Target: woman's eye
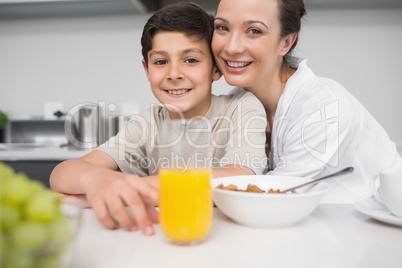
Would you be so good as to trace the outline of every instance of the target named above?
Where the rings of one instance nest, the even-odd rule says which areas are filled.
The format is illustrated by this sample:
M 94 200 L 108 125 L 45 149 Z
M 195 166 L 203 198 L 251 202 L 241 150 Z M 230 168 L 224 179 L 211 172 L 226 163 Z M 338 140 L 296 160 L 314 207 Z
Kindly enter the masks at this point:
M 226 26 L 222 25 L 217 25 L 215 28 L 216 30 L 221 31 L 228 31 L 228 28 Z
M 185 62 L 190 63 L 197 63 L 198 61 L 199 60 L 192 58 L 187 59 Z
M 258 29 L 252 28 L 254 29 L 250 29 L 250 33 L 254 35 L 258 35 L 262 33 L 262 31 Z

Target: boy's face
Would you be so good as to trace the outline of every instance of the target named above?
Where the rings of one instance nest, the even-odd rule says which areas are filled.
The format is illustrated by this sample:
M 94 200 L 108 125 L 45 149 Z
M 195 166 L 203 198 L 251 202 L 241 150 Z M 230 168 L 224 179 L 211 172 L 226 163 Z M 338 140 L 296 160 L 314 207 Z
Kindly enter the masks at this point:
M 172 119 L 176 119 L 180 118 L 180 111 L 187 118 L 200 115 L 201 116 L 206 115 L 211 103 L 211 85 L 213 80 L 217 80 L 222 76 L 213 65 L 212 58 L 209 46 L 205 40 L 198 40 L 193 36 L 185 36 L 183 32 L 157 31 L 153 38 L 153 48 L 148 53 L 148 69 L 143 59 L 143 65 L 154 96 L 167 108 Z

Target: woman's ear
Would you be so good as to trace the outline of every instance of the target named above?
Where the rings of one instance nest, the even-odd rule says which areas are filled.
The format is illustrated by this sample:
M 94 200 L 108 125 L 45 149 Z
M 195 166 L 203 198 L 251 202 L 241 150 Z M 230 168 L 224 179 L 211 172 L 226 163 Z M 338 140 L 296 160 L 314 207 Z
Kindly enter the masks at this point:
M 213 81 L 211 82 L 219 80 L 221 78 L 222 74 L 216 65 L 217 64 L 215 64 L 212 71 L 213 72 L 212 75 L 212 79 Z
M 149 76 L 147 65 L 144 59 L 142 59 L 142 63 L 145 73 L 149 82 L 149 79 L 150 81 Z
M 286 55 L 291 48 L 295 42 L 297 38 L 297 33 L 290 33 L 285 37 L 283 38 L 281 42 L 282 42 L 281 55 L 282 56 Z

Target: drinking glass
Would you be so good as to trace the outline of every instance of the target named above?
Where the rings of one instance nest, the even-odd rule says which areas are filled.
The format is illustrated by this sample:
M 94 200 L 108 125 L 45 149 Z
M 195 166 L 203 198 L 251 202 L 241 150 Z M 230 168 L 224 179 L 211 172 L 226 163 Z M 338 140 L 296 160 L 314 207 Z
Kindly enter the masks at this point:
M 211 224 L 213 215 L 211 186 L 210 147 L 211 130 L 207 122 L 184 122 L 170 121 L 162 124 L 159 130 L 159 148 L 160 164 L 159 168 L 160 190 L 160 200 L 159 204 L 160 208 L 159 217 L 161 226 L 166 238 L 170 243 L 178 245 L 195 245 L 205 240 L 209 231 Z

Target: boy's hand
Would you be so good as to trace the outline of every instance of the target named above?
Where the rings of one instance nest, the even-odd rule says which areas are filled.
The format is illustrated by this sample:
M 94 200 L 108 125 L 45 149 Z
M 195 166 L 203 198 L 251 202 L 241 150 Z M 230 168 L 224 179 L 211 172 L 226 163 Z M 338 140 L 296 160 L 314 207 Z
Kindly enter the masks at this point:
M 158 189 L 142 178 L 136 175 L 123 173 L 115 171 L 101 169 L 102 174 L 92 174 L 91 179 L 87 181 L 85 186 L 86 190 L 86 196 L 89 203 L 93 209 L 97 217 L 102 223 L 106 227 L 110 229 L 114 229 L 121 226 L 130 231 L 137 230 L 139 227 L 145 235 L 154 235 L 154 230 L 152 223 L 158 223 L 158 213 L 155 209 L 155 205 L 157 205 L 159 200 L 159 193 Z M 134 220 L 130 215 L 124 206 L 127 206 L 134 216 Z

